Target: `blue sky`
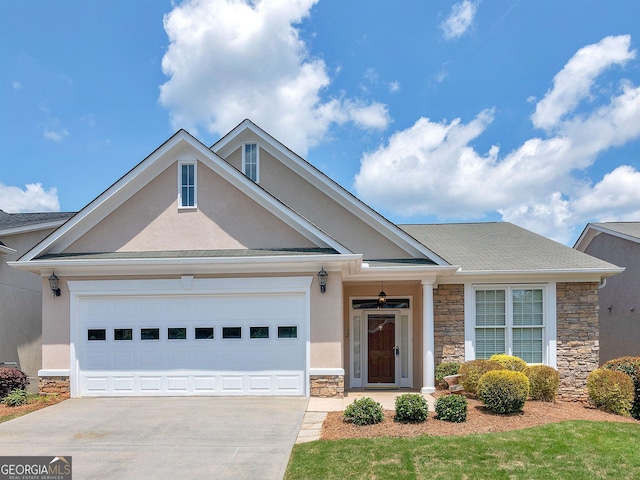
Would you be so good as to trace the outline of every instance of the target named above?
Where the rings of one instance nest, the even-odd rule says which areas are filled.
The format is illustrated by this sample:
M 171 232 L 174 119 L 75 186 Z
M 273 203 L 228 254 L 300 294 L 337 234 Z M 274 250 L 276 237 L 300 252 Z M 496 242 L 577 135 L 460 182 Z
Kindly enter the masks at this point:
M 588 221 L 640 221 L 640 2 L 635 0 L 581 1 L 492 1 L 278 0 L 120 1 L 57 1 L 3 0 L 0 5 L 0 208 L 6 211 L 78 211 L 180 128 L 185 128 L 209 146 L 243 119 L 249 118 L 396 223 L 509 221 L 570 245 Z

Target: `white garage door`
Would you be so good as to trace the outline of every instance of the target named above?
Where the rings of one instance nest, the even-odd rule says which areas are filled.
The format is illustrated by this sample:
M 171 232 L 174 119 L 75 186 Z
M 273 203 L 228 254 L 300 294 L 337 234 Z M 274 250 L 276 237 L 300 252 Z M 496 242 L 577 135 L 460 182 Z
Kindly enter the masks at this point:
M 82 295 L 77 298 L 76 323 L 76 373 L 77 391 L 80 396 L 185 395 L 305 395 L 306 323 L 308 295 L 294 292 L 198 294 L 182 292 L 178 294 L 133 295 Z

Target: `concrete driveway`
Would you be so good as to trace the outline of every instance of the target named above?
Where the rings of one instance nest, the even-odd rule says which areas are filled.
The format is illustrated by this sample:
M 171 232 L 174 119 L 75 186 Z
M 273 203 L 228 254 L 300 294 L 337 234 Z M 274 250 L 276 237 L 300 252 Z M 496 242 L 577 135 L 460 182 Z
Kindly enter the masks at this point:
M 258 398 L 254 397 L 233 398 L 229 397 L 157 397 L 153 398 L 90 398 L 72 399 L 0 425 L 0 456 L 20 455 L 72 456 L 73 479 L 177 479 L 282 479 L 304 415 L 307 399 L 299 397 Z

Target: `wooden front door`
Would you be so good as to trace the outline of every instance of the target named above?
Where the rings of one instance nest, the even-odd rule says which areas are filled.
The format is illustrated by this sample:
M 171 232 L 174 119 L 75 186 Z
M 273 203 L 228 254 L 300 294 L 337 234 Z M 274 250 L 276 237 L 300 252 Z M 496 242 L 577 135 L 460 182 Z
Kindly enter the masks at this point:
M 368 339 L 368 383 L 393 384 L 396 382 L 395 375 L 395 314 L 371 314 L 367 316 Z

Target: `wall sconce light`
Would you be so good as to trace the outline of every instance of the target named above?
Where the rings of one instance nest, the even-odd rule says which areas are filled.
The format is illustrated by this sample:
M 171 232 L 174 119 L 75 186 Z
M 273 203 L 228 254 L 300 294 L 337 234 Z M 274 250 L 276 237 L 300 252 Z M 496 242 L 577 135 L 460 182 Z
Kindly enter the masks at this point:
M 317 275 L 321 293 L 325 293 L 326 291 L 326 286 L 327 282 L 328 274 L 324 269 L 323 266 L 321 270 Z
M 58 288 L 59 282 L 59 278 L 54 274 L 56 273 L 52 273 L 52 275 L 48 277 L 48 279 L 51 291 L 53 292 L 54 298 L 61 295 L 61 292 L 59 286 Z
M 383 308 L 383 307 L 386 302 L 387 296 L 383 289 L 383 281 L 382 283 L 382 289 L 378 295 L 378 308 Z

